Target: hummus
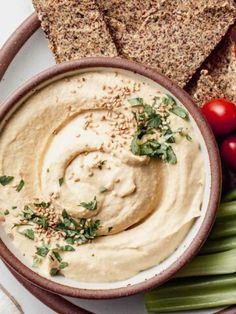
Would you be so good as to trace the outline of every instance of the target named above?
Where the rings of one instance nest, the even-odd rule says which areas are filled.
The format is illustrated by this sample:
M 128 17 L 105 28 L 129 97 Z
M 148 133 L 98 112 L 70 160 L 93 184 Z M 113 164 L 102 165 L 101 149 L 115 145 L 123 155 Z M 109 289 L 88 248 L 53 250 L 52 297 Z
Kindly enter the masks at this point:
M 54 82 L 29 97 L 11 116 L 0 134 L 0 202 L 2 226 L 20 252 L 34 265 L 36 271 L 45 276 L 61 274 L 69 278 L 89 282 L 108 282 L 129 278 L 141 271 L 160 263 L 177 249 L 190 229 L 196 217 L 200 216 L 205 176 L 204 171 L 203 158 L 199 143 L 188 117 L 186 110 L 176 104 L 173 98 L 160 92 L 157 84 L 140 76 L 106 70 L 100 71 L 96 70 Z

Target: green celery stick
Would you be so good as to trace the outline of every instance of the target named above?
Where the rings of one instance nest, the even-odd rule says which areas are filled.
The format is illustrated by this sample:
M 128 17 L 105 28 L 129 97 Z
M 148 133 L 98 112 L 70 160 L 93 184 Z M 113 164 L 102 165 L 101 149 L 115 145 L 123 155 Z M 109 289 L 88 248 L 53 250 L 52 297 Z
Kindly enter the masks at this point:
M 164 285 L 163 286 L 145 294 L 145 304 L 148 312 L 154 313 L 157 312 L 164 312 L 203 309 L 215 307 L 227 306 L 235 304 L 236 296 L 236 274 L 231 275 L 208 277 L 197 279 L 182 279 L 174 280 Z
M 209 238 L 212 239 L 217 239 L 236 235 L 236 219 L 231 218 L 224 221 L 218 222 L 216 222 L 210 234 Z
M 236 218 L 236 201 L 232 201 L 234 202 L 222 203 L 220 206 L 216 216 L 216 219 L 219 221 L 225 218 L 226 219 L 232 218 L 232 217 Z
M 235 200 L 236 200 L 236 188 L 231 189 L 228 193 L 226 193 L 222 199 L 222 202 L 229 202 Z
M 236 249 L 227 251 L 213 254 L 197 256 L 181 270 L 177 274 L 174 278 L 186 277 L 201 276 L 220 275 L 227 274 L 231 274 L 236 272 Z
M 236 250 L 236 236 L 232 236 L 234 237 L 228 237 L 220 239 L 212 240 L 208 239 L 203 246 L 200 251 L 199 254 L 205 254 L 221 252 L 233 249 L 235 248 Z

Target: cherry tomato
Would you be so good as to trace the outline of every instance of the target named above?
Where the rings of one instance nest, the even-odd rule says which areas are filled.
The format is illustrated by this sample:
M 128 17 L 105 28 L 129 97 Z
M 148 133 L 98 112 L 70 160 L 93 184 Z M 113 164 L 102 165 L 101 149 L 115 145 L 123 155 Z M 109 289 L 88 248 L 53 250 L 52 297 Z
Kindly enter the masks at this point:
M 221 156 L 226 165 L 231 169 L 231 170 L 236 171 L 236 135 L 233 135 L 224 140 L 221 146 Z
M 236 127 L 236 108 L 235 104 L 225 99 L 221 98 L 217 99 L 214 99 L 204 104 L 202 108 L 202 111 L 207 120 L 211 127 L 215 135 L 222 136 L 222 135 L 226 135 L 233 131 Z

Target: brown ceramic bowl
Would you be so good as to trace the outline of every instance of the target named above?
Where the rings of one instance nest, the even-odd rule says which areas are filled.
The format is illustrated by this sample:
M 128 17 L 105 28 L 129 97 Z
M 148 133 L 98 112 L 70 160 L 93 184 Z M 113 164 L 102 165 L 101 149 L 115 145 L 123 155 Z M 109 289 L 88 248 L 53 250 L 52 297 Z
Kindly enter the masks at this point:
M 189 112 L 200 142 L 205 160 L 206 184 L 201 217 L 197 219 L 190 231 L 178 249 L 168 258 L 159 265 L 142 272 L 135 276 L 127 280 L 109 283 L 96 283 L 96 284 L 76 282 L 62 277 L 54 277 L 50 280 L 43 277 L 35 272 L 33 269 L 26 265 L 24 261 L 12 246 L 9 239 L 7 239 L 0 227 L 0 257 L 21 276 L 32 283 L 42 288 L 55 293 L 73 297 L 99 299 L 113 298 L 131 295 L 154 287 L 162 284 L 169 279 L 188 262 L 194 257 L 206 239 L 210 231 L 214 221 L 217 208 L 219 203 L 221 191 L 221 165 L 216 142 L 212 133 L 200 112 L 186 92 L 180 88 L 166 77 L 156 72 L 141 65 L 121 59 L 103 58 L 87 58 L 76 61 L 61 64 L 48 69 L 33 78 L 21 87 L 0 106 L 0 121 L 5 122 L 16 107 L 21 105 L 25 99 L 44 86 L 63 77 L 67 77 L 80 72 L 86 72 L 94 68 L 101 70 L 108 68 L 118 71 L 123 71 L 135 73 L 151 80 L 161 88 L 176 98 L 176 100 L 183 104 Z

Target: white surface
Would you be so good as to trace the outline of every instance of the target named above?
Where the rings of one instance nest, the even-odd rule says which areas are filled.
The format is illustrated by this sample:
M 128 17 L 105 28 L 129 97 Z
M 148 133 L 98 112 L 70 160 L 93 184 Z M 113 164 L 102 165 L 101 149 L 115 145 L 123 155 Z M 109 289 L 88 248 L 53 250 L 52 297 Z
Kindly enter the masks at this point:
M 15 89 L 20 84 L 30 77 L 54 63 L 52 56 L 47 47 L 46 41 L 41 30 L 38 30 L 27 43 L 14 60 L 0 84 L 0 101 L 7 97 L 11 91 Z M 33 11 L 30 0 L 0 0 L 0 47 L 19 24 Z M 123 299 L 104 301 L 73 300 L 74 303 L 80 304 L 98 314 L 135 314 L 146 314 L 143 303 L 143 295 L 139 295 Z M 0 282 L 15 298 L 20 304 L 26 314 L 49 314 L 53 312 L 45 306 L 23 288 L 9 272 L 1 261 L 0 264 Z M 4 314 L 4 309 L 0 309 L 0 314 Z M 207 311 L 202 311 L 201 313 L 210 313 Z

